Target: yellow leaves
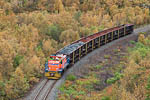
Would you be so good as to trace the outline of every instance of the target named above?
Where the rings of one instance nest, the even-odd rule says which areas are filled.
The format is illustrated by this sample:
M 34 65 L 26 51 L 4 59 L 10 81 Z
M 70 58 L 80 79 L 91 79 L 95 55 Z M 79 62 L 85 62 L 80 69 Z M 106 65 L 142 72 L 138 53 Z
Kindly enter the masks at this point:
M 144 9 L 144 14 L 148 16 L 149 16 L 149 9 L 147 8 Z
M 39 79 L 35 77 L 31 77 L 30 76 L 29 81 L 31 84 L 39 82 Z
M 3 16 L 4 14 L 4 10 L 2 9 L 0 9 L 0 16 Z
M 22 70 L 18 67 L 17 66 L 15 73 L 15 75 L 21 77 L 19 78 L 24 78 L 24 75 Z M 18 78 L 18 80 L 19 80 L 19 79 Z
M 91 30 L 90 29 L 85 27 L 82 27 L 79 29 L 80 37 L 87 36 L 91 33 Z
M 123 88 L 121 92 L 120 100 L 137 100 L 131 93 L 127 91 Z
M 78 39 L 79 39 L 79 35 L 78 32 L 71 29 L 65 31 L 63 31 L 60 36 L 59 38 L 61 42 L 65 45 L 66 45 Z
M 63 30 L 67 30 L 71 28 L 72 29 L 77 31 L 79 26 L 79 24 L 74 18 L 73 20 L 73 15 L 71 13 L 67 12 L 62 12 L 64 13 L 55 14 L 51 14 L 49 18 L 49 20 L 53 23 L 58 24 Z
M 52 46 L 56 44 L 57 43 L 53 40 L 47 39 L 49 40 L 44 40 L 43 43 L 43 49 L 45 53 L 47 56 L 55 52 L 56 50 L 55 46 Z
M 22 25 L 16 34 L 16 36 L 18 43 L 17 42 L 18 48 L 17 47 L 18 51 L 18 52 L 23 53 L 21 54 L 27 53 L 27 55 L 31 55 L 29 54 L 34 53 L 34 50 L 38 43 L 39 38 L 40 39 L 38 31 L 35 27 L 32 26 L 34 25 L 29 24 L 31 25 L 24 25 L 26 24 Z M 19 50 L 23 50 L 24 51 L 19 51 Z M 28 52 L 25 51 L 29 50 L 28 51 Z
M 0 71 L 3 75 L 7 75 L 6 76 L 10 74 L 10 72 L 14 71 L 13 70 L 13 57 L 14 57 L 16 53 L 15 52 L 15 48 L 13 47 L 14 45 L 13 44 L 14 40 L 13 39 L 9 40 L 8 40 L 4 38 L 6 35 L 1 37 L 0 35 L 0 68 L 1 70 Z M 3 34 L 0 33 L 1 36 Z
M 141 84 L 143 85 L 136 85 L 136 82 L 135 84 L 135 88 L 134 95 L 136 99 L 137 100 L 145 100 L 146 98 L 145 99 L 146 89 L 145 91 L 146 82 L 144 83 Z M 140 82 L 139 81 L 139 83 L 140 83 Z
M 44 6 L 47 2 L 47 0 L 39 0 L 38 5 L 37 3 L 38 8 L 43 9 L 41 10 L 45 10 L 45 6 Z
M 41 69 L 40 68 L 40 58 L 39 58 L 35 55 L 31 58 L 30 59 L 28 62 L 28 66 L 26 66 L 30 68 L 26 71 L 30 70 L 32 71 L 29 71 L 29 75 L 31 75 L 31 76 L 35 74 L 33 73 L 39 73 Z
M 15 72 L 14 73 L 13 77 L 12 75 L 12 80 L 11 81 L 13 84 L 14 86 L 15 84 L 16 88 L 22 88 L 20 87 L 21 85 L 23 89 L 27 86 L 24 87 L 25 84 L 26 86 L 25 82 L 27 81 L 23 78 L 25 78 L 24 74 L 21 68 L 19 67 L 17 67 Z M 15 80 L 14 81 L 14 79 L 15 79 Z M 13 83 L 14 82 L 16 83 Z
M 25 92 L 29 87 L 29 85 L 26 79 L 25 78 L 24 74 L 21 68 L 18 67 L 12 75 L 8 83 L 6 84 L 5 89 L 6 94 L 7 98 L 11 98 L 9 99 L 14 98 L 20 97 L 19 96 L 20 94 Z
M 44 72 L 40 70 L 44 70 L 43 69 L 41 65 L 41 62 L 44 66 L 44 63 L 40 58 L 35 55 L 34 55 L 28 58 L 24 58 L 24 60 L 18 67 L 22 69 L 24 74 L 25 74 L 26 77 L 30 84 L 31 83 L 32 84 L 39 81 L 39 78 L 41 74 L 42 73 Z
M 148 58 L 146 58 L 142 60 L 141 59 L 140 66 L 147 68 L 150 68 L 150 60 Z
M 3 81 L 3 77 L 1 71 L 0 74 L 0 81 Z
M 134 9 L 135 14 L 138 15 L 142 15 L 143 14 L 142 9 L 138 6 L 137 5 Z
M 94 15 L 86 13 L 87 14 L 83 14 L 80 19 L 82 25 L 87 26 L 85 27 L 98 26 L 99 21 L 99 17 L 96 15 Z
M 135 19 L 135 24 L 139 25 L 143 23 L 143 16 L 139 15 L 137 15 Z
M 56 11 L 57 9 L 58 13 L 63 12 L 64 11 L 64 7 L 62 1 L 63 0 L 55 0 L 55 5 L 54 6 Z
M 121 25 L 126 23 L 126 17 L 127 17 L 125 13 L 123 12 L 119 13 L 118 13 L 113 16 L 113 21 L 115 24 L 116 25 Z
M 105 28 L 109 28 L 114 26 L 114 23 L 112 21 L 111 16 L 110 16 L 107 14 L 103 16 L 102 20 L 100 20 L 100 24 L 104 26 Z
M 138 38 L 138 41 L 144 44 L 146 44 L 145 38 L 144 34 L 140 34 Z
M 19 36 L 18 39 L 19 37 L 21 42 L 21 39 L 25 39 L 27 41 L 31 43 L 31 41 L 36 41 L 40 38 L 38 37 L 39 35 L 37 30 L 32 24 L 28 25 L 24 25 L 26 24 L 22 25 L 22 26 L 19 31 L 17 35 Z
M 113 14 L 114 16 L 117 12 L 118 13 L 119 10 L 118 9 L 117 5 L 113 5 L 110 7 L 110 11 L 113 18 Z
M 6 83 L 5 89 L 5 93 L 6 91 L 7 98 L 14 98 L 18 97 L 17 92 L 16 94 L 13 90 L 13 85 L 7 84 Z
M 37 71 L 38 69 L 38 68 L 40 65 L 40 60 L 35 54 L 29 61 L 29 65 L 30 63 L 32 67 L 33 66 L 37 67 Z
M 116 3 L 116 0 L 105 0 L 105 1 L 108 6 L 109 7 L 110 7 Z

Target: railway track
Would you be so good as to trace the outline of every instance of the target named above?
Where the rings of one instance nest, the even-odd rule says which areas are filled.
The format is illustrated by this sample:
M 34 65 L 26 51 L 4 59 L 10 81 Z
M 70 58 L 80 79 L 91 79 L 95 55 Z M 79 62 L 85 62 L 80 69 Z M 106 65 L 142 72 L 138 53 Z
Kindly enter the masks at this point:
M 56 83 L 58 81 L 56 80 L 46 80 L 41 86 L 38 90 L 36 94 L 35 95 L 32 100 L 49 100 L 48 97 L 51 92 L 51 91 Z

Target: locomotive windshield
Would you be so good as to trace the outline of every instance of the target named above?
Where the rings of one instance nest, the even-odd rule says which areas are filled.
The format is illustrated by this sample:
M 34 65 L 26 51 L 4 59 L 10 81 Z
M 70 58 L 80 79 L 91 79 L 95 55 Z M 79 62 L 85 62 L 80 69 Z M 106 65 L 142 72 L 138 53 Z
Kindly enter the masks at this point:
M 61 60 L 61 58 L 56 56 L 50 56 L 50 60 L 49 58 L 48 63 L 50 65 L 59 64 Z
M 58 57 L 50 56 L 50 60 L 60 61 L 59 60 L 61 59 Z

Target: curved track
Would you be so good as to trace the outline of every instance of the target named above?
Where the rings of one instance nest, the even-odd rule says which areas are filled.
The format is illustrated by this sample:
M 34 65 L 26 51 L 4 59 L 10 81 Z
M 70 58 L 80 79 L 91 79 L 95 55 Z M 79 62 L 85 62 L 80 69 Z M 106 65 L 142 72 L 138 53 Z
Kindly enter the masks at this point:
M 114 41 L 103 46 L 102 47 L 95 50 L 86 56 L 81 59 L 80 62 L 78 62 L 75 64 L 67 71 L 65 73 L 61 79 L 57 81 L 55 80 L 50 80 L 44 79 L 36 86 L 35 86 L 28 96 L 25 98 L 23 99 L 26 100 L 55 100 L 56 98 L 56 94 L 58 91 L 59 90 L 55 87 L 59 87 L 61 84 L 62 83 L 63 83 L 67 75 L 72 72 L 77 68 L 82 65 L 84 65 L 88 62 L 88 58 L 91 56 L 93 56 L 97 53 L 110 47 L 118 42 L 125 40 L 125 39 L 128 40 L 128 38 L 135 37 L 137 36 L 139 32 L 145 32 L 150 31 L 150 25 L 146 25 L 148 26 L 143 26 L 145 27 L 135 29 L 133 34 L 129 35 Z

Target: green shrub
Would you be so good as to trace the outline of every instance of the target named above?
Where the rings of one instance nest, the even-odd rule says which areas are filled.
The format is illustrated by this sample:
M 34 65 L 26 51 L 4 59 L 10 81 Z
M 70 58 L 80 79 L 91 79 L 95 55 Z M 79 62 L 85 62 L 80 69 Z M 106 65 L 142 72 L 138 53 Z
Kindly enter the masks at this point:
M 1 92 L 0 90 L 0 96 L 5 96 L 5 91 L 4 86 L 5 88 L 5 83 L 1 81 L 0 82 L 0 88 Z
M 78 85 L 72 85 L 68 87 L 66 87 L 63 85 L 62 87 L 61 85 L 60 91 L 64 92 L 66 95 L 72 95 L 73 97 L 77 97 L 76 96 L 85 94 L 85 92 L 83 91 L 78 91 L 76 90 L 77 86 Z
M 123 77 L 123 74 L 116 72 L 114 76 L 114 77 L 107 79 L 106 83 L 107 81 L 107 84 L 110 84 L 114 83 L 122 77 Z
M 106 96 L 105 96 L 100 99 L 102 100 L 110 100 L 110 97 Z
M 144 34 L 145 36 L 146 32 L 140 32 L 140 34 Z
M 38 51 L 42 50 L 42 45 L 43 47 L 42 41 L 40 41 L 35 50 Z
M 106 59 L 109 59 L 110 57 L 110 55 L 104 55 L 105 60 Z
M 136 42 L 132 40 L 129 42 L 132 44 L 136 44 Z
M 110 84 L 115 83 L 116 79 L 114 78 L 111 78 L 107 79 L 106 83 L 107 81 L 107 84 Z
M 146 88 L 148 90 L 150 90 L 150 78 L 149 76 Z
M 57 41 L 59 40 L 59 37 L 62 31 L 62 30 L 58 24 L 54 24 L 56 25 L 51 25 L 47 27 L 46 32 L 47 35 L 53 37 L 51 38 Z
M 59 89 L 61 92 L 64 92 L 65 88 L 66 88 L 64 84 L 62 84 Z
M 147 93 L 146 98 L 145 100 L 150 100 L 150 94 L 148 94 Z
M 98 27 L 98 31 L 100 31 L 104 30 L 105 27 L 102 25 Z
M 23 59 L 24 57 L 20 55 L 16 55 L 16 57 L 14 59 L 13 65 L 15 69 L 17 66 L 19 66 L 19 65 Z
M 79 11 L 75 13 L 74 18 L 75 20 L 79 21 L 80 17 L 82 13 L 83 12 Z
M 66 79 L 70 81 L 74 81 L 77 77 L 71 74 L 69 75 L 68 75 Z
M 100 69 L 104 66 L 98 65 L 96 65 L 95 67 L 96 69 Z

